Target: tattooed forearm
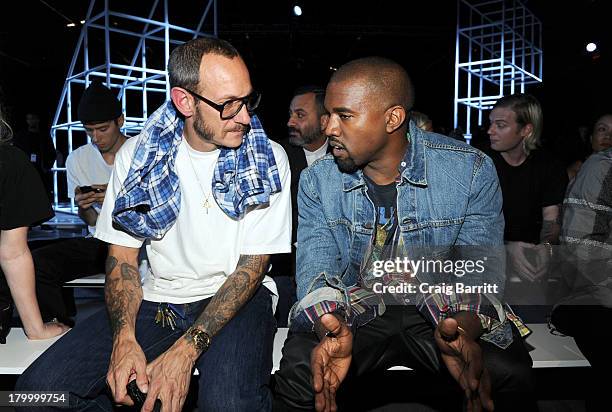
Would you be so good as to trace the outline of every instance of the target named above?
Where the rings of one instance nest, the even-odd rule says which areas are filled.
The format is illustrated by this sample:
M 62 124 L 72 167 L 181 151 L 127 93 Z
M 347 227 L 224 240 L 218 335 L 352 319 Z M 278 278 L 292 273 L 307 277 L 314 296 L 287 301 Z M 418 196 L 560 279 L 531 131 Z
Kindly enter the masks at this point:
M 119 331 L 126 326 L 124 305 L 125 297 L 125 291 L 120 291 L 118 285 L 120 281 L 119 279 L 113 279 L 107 278 L 105 285 L 105 297 L 106 305 L 109 317 L 111 330 L 113 335 L 113 340 Z
M 220 329 L 232 319 L 243 305 L 251 298 L 260 285 L 265 273 L 269 260 L 269 256 L 265 255 L 242 255 L 239 260 L 236 270 L 230 275 L 212 299 L 212 300 L 193 325 L 203 330 L 212 337 L 218 333 Z M 188 334 L 185 338 L 192 343 Z
M 105 272 L 106 276 L 110 275 L 110 274 L 114 269 L 119 261 L 113 256 L 109 255 L 106 260 L 105 265 Z
M 238 262 L 237 266 L 237 270 L 242 269 L 256 273 L 261 275 L 262 279 L 265 274 L 265 270 L 269 261 L 269 255 L 241 255 Z
M 127 263 L 121 263 L 121 280 L 131 283 L 132 287 L 140 287 L 141 285 L 140 276 L 139 272 L 137 268 Z
M 125 262 L 120 264 L 120 270 L 117 270 L 118 258 L 109 255 L 106 262 L 105 298 L 107 310 L 109 315 L 111 329 L 114 340 L 121 330 L 127 326 L 135 324 L 135 318 L 142 299 L 142 291 L 140 283 L 140 276 L 138 270 L 135 266 Z

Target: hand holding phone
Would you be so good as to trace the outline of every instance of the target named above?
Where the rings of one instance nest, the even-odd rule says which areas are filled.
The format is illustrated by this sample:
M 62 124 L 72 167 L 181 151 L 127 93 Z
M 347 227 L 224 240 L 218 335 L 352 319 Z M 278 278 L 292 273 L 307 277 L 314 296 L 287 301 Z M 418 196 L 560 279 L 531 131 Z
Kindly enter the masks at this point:
M 138 408 L 139 411 L 142 407 L 146 399 L 146 394 L 140 391 L 138 387 L 135 379 L 131 380 L 126 387 L 126 389 L 128 394 L 134 403 L 134 406 Z M 161 402 L 158 398 L 155 402 L 153 409 L 154 412 L 159 412 L 161 409 Z
M 102 185 L 98 184 L 95 185 L 91 185 L 77 186 L 75 189 L 75 195 L 74 199 L 80 209 L 89 209 L 95 203 L 101 205 L 104 201 L 107 184 Z
M 92 192 L 99 193 L 103 192 L 103 190 L 99 188 L 95 188 L 91 186 L 87 185 L 83 186 L 80 186 L 79 189 L 81 193 L 87 193 Z

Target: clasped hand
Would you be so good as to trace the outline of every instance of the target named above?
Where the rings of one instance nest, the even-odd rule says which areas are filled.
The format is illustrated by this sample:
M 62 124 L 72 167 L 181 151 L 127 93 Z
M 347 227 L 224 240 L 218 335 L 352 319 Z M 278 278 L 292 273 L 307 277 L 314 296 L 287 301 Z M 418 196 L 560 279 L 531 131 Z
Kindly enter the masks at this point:
M 141 411 L 148 412 L 152 411 L 156 399 L 160 399 L 162 404 L 162 412 L 180 412 L 186 399 L 194 364 L 194 360 L 173 346 L 150 363 L 146 364 L 146 359 L 141 347 L 134 339 L 126 339 L 114 345 L 111 361 L 107 377 L 107 382 L 116 403 L 133 406 L 133 402 L 127 393 L 126 386 L 131 380 L 135 379 L 140 390 L 148 395 Z

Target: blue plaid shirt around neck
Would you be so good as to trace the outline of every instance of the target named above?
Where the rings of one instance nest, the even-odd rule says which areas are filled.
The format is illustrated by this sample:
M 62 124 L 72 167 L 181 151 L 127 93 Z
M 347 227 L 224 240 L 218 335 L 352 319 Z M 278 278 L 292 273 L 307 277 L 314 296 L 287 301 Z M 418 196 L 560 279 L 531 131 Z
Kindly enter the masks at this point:
M 125 231 L 138 238 L 160 240 L 175 222 L 180 209 L 181 195 L 178 176 L 176 172 L 175 161 L 182 138 L 184 122 L 177 114 L 171 101 L 164 104 L 150 116 L 139 135 L 133 138 L 139 139 L 128 174 L 118 194 L 112 214 L 114 222 Z M 271 145 L 257 117 L 253 116 L 251 120 L 251 130 L 244 136 L 241 146 L 235 149 L 222 147 L 215 168 L 212 184 L 212 193 L 218 205 L 232 219 L 241 219 L 249 208 L 268 203 L 271 194 L 280 192 L 281 186 L 278 170 Z

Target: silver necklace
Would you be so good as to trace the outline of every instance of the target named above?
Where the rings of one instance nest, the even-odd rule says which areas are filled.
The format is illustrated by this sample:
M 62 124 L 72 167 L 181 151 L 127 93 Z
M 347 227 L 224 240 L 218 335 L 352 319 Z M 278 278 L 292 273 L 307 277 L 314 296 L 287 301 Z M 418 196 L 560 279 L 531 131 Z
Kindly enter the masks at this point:
M 186 147 L 189 160 L 191 167 L 200 188 L 204 197 L 204 201 L 202 205 L 206 210 L 206 214 L 208 214 L 208 210 L 212 207 L 212 203 L 210 200 L 210 193 L 208 196 L 206 193 L 201 182 L 193 164 L 190 152 L 190 148 Z

